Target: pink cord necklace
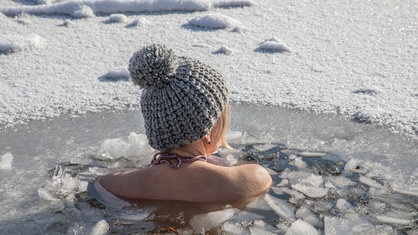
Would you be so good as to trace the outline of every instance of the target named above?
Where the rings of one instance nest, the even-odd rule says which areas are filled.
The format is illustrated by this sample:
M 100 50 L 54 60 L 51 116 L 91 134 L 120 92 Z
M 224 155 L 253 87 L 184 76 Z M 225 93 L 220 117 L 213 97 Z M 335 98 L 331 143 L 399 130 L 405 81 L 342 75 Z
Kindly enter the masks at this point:
M 202 161 L 206 162 L 207 161 L 207 157 L 203 155 L 191 157 L 184 157 L 174 154 L 156 153 L 158 154 L 155 154 L 151 162 L 148 166 L 155 165 L 153 166 L 158 165 L 163 163 L 168 164 L 171 168 L 175 168 L 176 169 L 180 168 L 182 163 L 189 163 L 197 161 Z

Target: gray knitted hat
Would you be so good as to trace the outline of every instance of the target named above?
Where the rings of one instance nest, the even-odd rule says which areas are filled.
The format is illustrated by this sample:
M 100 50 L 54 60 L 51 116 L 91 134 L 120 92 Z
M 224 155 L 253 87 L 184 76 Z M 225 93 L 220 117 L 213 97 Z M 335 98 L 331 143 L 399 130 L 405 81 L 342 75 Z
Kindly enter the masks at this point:
M 228 91 L 223 77 L 215 70 L 197 60 L 185 57 L 178 57 L 169 49 L 162 45 L 153 44 L 145 47 L 133 54 L 129 62 L 129 72 L 134 84 L 138 85 L 144 89 L 141 96 L 141 108 L 145 122 L 146 133 L 150 145 L 154 148 L 163 151 L 178 147 L 187 145 L 194 141 L 199 139 L 208 133 L 221 115 L 224 109 L 228 99 Z

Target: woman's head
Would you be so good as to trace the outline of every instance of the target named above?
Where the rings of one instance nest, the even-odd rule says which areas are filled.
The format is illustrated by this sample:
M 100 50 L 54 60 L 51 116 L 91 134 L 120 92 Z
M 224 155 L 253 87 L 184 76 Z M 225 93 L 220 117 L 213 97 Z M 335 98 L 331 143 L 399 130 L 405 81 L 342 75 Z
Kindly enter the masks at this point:
M 141 96 L 141 109 L 144 117 L 146 133 L 150 144 L 153 148 L 163 151 L 187 145 L 203 137 L 209 133 L 214 132 L 216 124 L 222 122 L 222 126 L 227 127 L 229 117 L 224 119 L 225 113 L 229 116 L 228 101 L 228 91 L 223 77 L 215 70 L 199 61 L 184 57 L 177 57 L 172 51 L 161 45 L 152 44 L 143 48 L 132 56 L 129 62 L 129 72 L 134 83 L 144 89 Z

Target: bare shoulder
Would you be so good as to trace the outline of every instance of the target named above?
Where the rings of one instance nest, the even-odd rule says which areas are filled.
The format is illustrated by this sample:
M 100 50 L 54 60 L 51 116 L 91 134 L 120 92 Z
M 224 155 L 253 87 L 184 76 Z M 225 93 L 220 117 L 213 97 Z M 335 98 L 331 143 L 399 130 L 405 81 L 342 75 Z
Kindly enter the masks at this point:
M 165 165 L 161 165 L 125 173 L 112 174 L 104 177 L 99 181 L 105 188 L 114 194 L 122 198 L 145 199 L 168 200 L 194 201 L 199 202 L 232 201 L 239 200 L 255 196 L 267 190 L 270 186 L 272 181 L 270 176 L 266 170 L 261 166 L 256 164 L 249 164 L 231 167 L 227 167 L 210 164 L 203 162 L 197 162 L 185 165 L 178 169 L 172 169 Z

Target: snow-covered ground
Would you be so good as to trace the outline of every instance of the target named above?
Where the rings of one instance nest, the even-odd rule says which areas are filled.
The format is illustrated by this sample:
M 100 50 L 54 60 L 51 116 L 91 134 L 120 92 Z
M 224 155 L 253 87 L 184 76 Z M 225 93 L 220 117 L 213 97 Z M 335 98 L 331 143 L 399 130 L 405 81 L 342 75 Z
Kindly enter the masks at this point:
M 42 216 L 47 209 L 37 190 L 46 184 L 49 169 L 58 163 L 96 153 L 104 140 L 127 136 L 132 131 L 143 134 L 139 114 L 135 110 L 139 105 L 140 90 L 131 83 L 127 69 L 128 60 L 134 52 L 149 43 L 164 43 L 179 55 L 196 58 L 218 69 L 230 84 L 231 102 L 247 104 L 234 106 L 235 112 L 233 129 L 258 135 L 258 142 L 277 141 L 298 149 L 327 151 L 341 154 L 345 160 L 365 165 L 369 172 L 366 176 L 380 179 L 413 194 L 417 190 L 415 170 L 418 166 L 418 49 L 418 4 L 415 0 L 397 1 L 306 1 L 186 0 L 68 0 L 0 0 L 0 169 L 1 183 L 4 187 L 0 188 L 1 228 L 19 227 L 19 222 L 27 224 L 19 231 L 31 231 L 30 216 L 36 214 L 35 219 L 42 225 L 59 223 Z M 351 227 L 371 224 L 361 218 L 351 224 L 341 218 L 326 216 L 323 221 L 345 231 Z M 298 234 L 298 227 L 309 229 L 309 220 L 302 219 L 281 228 L 292 234 Z M 221 216 L 232 216 L 221 227 L 227 232 L 229 226 L 239 230 L 230 220 L 238 212 L 226 209 Z M 383 214 L 374 219 L 392 224 L 394 219 Z M 413 221 L 410 217 L 397 214 L 400 219 L 398 223 Z M 373 188 L 374 182 L 364 177 L 359 180 Z M 327 234 L 333 234 L 332 229 L 322 227 Z M 98 220 L 100 229 L 107 226 Z M 260 229 L 258 225 L 250 231 Z M 109 110 L 122 113 L 108 113 Z

